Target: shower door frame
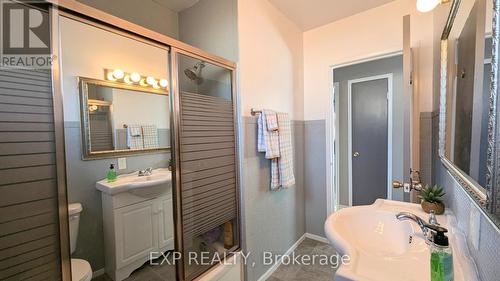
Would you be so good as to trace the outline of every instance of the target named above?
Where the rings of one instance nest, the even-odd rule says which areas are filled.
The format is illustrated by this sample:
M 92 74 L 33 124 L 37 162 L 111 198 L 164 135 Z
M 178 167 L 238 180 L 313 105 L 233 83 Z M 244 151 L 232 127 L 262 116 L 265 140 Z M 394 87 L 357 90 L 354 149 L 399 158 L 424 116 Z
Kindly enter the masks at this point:
M 175 263 L 177 275 L 181 280 L 191 280 L 198 279 L 219 264 L 215 263 L 202 273 L 196 276 L 187 276 L 184 269 L 183 244 L 182 206 L 181 179 L 180 156 L 180 129 L 181 125 L 180 108 L 180 94 L 178 64 L 178 57 L 181 55 L 200 60 L 220 67 L 229 70 L 231 74 L 231 93 L 233 108 L 233 118 L 235 146 L 235 155 L 236 205 L 236 236 L 239 242 L 229 250 L 226 259 L 232 258 L 233 254 L 241 249 L 242 238 L 241 231 L 241 208 L 240 175 L 240 163 L 238 113 L 238 98 L 236 88 L 236 67 L 227 65 L 216 60 L 212 60 L 195 53 L 177 48 L 171 46 L 170 55 L 170 61 L 171 85 L 170 94 L 172 108 L 171 125 L 173 129 L 172 140 L 172 154 L 174 161 L 174 168 L 173 179 L 175 183 L 175 192 L 173 193 L 175 197 L 174 204 L 175 242 L 176 250 L 181 253 L 181 257 L 180 262 Z M 190 279 L 185 278 L 190 277 Z
M 51 46 L 53 53 L 59 54 L 59 16 L 67 17 L 141 42 L 159 47 L 165 47 L 170 48 L 170 54 L 164 59 L 170 59 L 169 67 L 172 67 L 170 74 L 171 99 L 175 99 L 178 92 L 176 88 L 178 84 L 176 78 L 177 70 L 173 67 L 177 64 L 174 54 L 180 53 L 206 61 L 231 71 L 232 95 L 233 99 L 235 127 L 236 170 L 237 214 L 238 223 L 236 229 L 239 242 L 234 251 L 240 250 L 242 242 L 241 227 L 241 212 L 240 171 L 239 136 L 238 108 L 239 102 L 236 84 L 236 63 L 226 59 L 209 53 L 201 49 L 112 15 L 92 7 L 73 0 L 45 0 L 52 5 L 50 9 L 51 33 Z M 53 83 L 55 121 L 56 129 L 56 138 L 59 143 L 56 148 L 58 171 L 58 181 L 59 233 L 60 237 L 62 281 L 71 281 L 67 195 L 65 168 L 64 134 L 62 93 L 59 60 L 57 55 L 52 75 Z M 174 204 L 175 246 L 182 245 L 182 237 L 178 235 L 180 230 L 177 210 L 180 206 L 177 199 L 180 195 L 177 189 L 177 167 L 173 175 L 176 186 L 173 190 Z M 176 138 L 175 126 L 173 125 L 172 158 L 175 165 L 178 158 L 178 152 L 174 149 L 179 145 L 174 142 Z M 177 262 L 176 275 L 178 280 L 185 280 L 183 268 Z M 172 103 L 174 110 L 171 110 L 171 122 L 177 122 L 178 112 L 175 112 L 176 105 Z M 183 248 L 175 248 L 179 250 Z

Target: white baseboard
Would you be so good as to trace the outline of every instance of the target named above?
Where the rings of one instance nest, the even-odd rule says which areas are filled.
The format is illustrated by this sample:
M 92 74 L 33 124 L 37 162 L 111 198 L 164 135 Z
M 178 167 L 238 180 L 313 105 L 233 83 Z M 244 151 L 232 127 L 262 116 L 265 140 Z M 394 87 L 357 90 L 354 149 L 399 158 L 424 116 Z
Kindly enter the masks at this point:
M 92 273 L 92 277 L 94 278 L 102 275 L 105 273 L 105 268 L 100 268 L 102 269 L 97 270 Z
M 300 237 L 286 252 L 284 255 L 290 255 L 299 245 L 301 243 L 307 238 L 321 242 L 330 244 L 329 243 L 329 241 L 324 237 L 317 235 L 309 233 L 306 233 Z M 278 262 L 275 264 L 264 273 L 257 281 L 264 281 L 268 279 L 278 268 L 281 264 L 281 262 Z
M 327 238 L 326 238 L 322 236 L 317 235 L 309 233 L 305 233 L 305 237 L 310 239 L 325 243 L 330 244 L 330 243 Z
M 257 281 L 264 281 L 268 279 L 278 268 L 281 264 L 281 262 L 277 262 L 262 275 Z M 306 237 L 306 234 L 304 234 L 288 249 L 284 255 L 290 255 L 298 246 Z

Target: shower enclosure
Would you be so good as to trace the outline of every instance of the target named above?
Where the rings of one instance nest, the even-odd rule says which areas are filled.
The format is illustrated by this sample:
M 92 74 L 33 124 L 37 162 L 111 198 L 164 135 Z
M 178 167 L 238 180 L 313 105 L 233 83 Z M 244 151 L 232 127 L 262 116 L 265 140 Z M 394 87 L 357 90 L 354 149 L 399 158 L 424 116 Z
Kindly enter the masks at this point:
M 173 48 L 171 55 L 172 59 L 173 91 L 172 95 L 175 115 L 173 119 L 176 134 L 173 142 L 175 151 L 176 167 L 175 179 L 176 187 L 176 196 L 177 248 L 182 252 L 182 263 L 177 266 L 177 270 L 183 279 L 192 280 L 214 265 L 208 261 L 218 257 L 222 259 L 232 254 L 239 249 L 239 189 L 237 156 L 238 152 L 237 139 L 234 76 L 235 69 L 216 62 L 207 60 L 200 56 Z

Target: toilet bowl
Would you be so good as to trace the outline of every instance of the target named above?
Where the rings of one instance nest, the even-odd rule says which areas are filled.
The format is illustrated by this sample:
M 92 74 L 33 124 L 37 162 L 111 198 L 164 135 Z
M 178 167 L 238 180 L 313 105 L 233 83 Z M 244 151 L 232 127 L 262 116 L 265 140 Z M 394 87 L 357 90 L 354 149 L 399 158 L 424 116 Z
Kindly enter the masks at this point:
M 81 203 L 73 203 L 68 205 L 69 221 L 70 239 L 70 243 L 71 255 L 75 251 L 79 228 L 80 214 L 83 209 Z M 92 278 L 92 270 L 90 264 L 85 260 L 81 259 L 72 258 L 71 263 L 72 281 L 90 281 Z
M 90 281 L 92 278 L 92 270 L 90 265 L 86 260 L 73 258 L 71 260 L 71 265 L 72 281 Z

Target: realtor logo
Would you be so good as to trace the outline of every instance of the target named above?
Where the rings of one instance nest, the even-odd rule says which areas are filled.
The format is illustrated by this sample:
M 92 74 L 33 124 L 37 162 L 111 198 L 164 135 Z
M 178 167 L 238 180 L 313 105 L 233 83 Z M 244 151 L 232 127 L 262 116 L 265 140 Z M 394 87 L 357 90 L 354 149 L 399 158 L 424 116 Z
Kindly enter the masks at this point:
M 0 67 L 5 68 L 47 69 L 51 67 L 52 59 L 50 48 L 50 20 L 48 12 L 41 7 L 46 7 L 46 2 L 42 1 L 24 1 L 25 4 L 16 3 L 9 0 L 0 0 L 1 30 L 1 42 Z

